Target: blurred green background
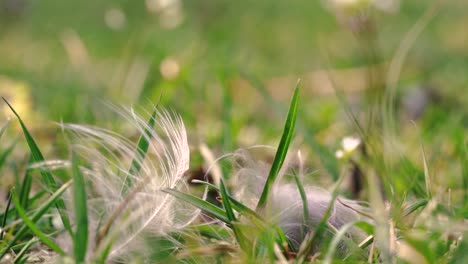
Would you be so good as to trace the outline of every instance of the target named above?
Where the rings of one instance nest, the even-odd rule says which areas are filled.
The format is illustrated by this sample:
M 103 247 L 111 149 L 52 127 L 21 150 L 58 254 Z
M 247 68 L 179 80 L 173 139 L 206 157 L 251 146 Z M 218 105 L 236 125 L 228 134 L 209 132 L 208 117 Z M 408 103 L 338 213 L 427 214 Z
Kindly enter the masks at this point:
M 333 85 L 345 94 L 352 108 L 362 109 L 369 67 L 380 66 L 384 77 L 389 64 L 406 34 L 435 1 L 338 1 L 335 7 L 328 1 L 297 0 L 281 1 L 170 0 L 114 1 L 0 0 L 0 93 L 14 105 L 44 147 L 59 144 L 50 121 L 94 124 L 122 131 L 117 115 L 106 104 L 146 107 L 157 103 L 162 94 L 162 105 L 180 113 L 187 125 L 192 144 L 206 142 L 219 153 L 257 144 L 275 145 L 280 136 L 287 105 L 297 79 L 302 78 L 300 113 L 302 129 L 299 133 L 297 146 L 307 137 L 305 148 L 312 143 L 311 167 L 321 169 L 325 165 L 317 157 L 320 149 L 332 157 L 342 137 L 356 133 L 343 111 L 343 102 L 336 97 Z M 396 107 L 399 130 L 404 151 L 416 164 L 421 164 L 419 135 L 428 144 L 431 170 L 455 177 L 443 178 L 446 186 L 459 186 L 461 169 L 458 157 L 465 144 L 468 122 L 468 29 L 468 1 L 440 1 L 436 14 L 413 44 L 403 66 L 397 87 Z M 354 31 L 352 21 L 343 19 L 355 7 L 346 7 L 340 11 L 340 2 L 357 2 L 362 14 L 371 20 L 374 42 L 370 44 Z M 379 54 L 373 62 L 365 56 L 370 49 Z M 267 95 L 252 80 L 265 85 Z M 417 121 L 416 128 L 409 120 Z M 370 3 L 370 8 L 360 8 Z

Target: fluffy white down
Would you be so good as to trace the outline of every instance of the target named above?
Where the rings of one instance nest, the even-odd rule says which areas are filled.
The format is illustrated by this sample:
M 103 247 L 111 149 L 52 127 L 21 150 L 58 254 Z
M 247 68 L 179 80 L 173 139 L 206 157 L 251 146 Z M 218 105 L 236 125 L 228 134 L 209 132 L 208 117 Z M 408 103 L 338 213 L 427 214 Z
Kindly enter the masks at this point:
M 298 187 L 295 183 L 286 183 L 282 180 L 284 173 L 288 171 L 286 161 L 282 170 L 271 192 L 266 210 L 264 210 L 265 216 L 281 227 L 286 235 L 297 249 L 303 240 L 304 210 L 302 201 Z M 234 156 L 234 160 L 237 168 L 237 172 L 233 181 L 236 188 L 235 197 L 253 209 L 254 209 L 258 201 L 264 186 L 270 166 L 262 162 L 253 160 L 246 150 L 239 150 Z M 356 221 L 363 221 L 372 222 L 369 218 L 359 212 L 368 212 L 367 208 L 362 206 L 359 202 L 338 196 L 333 204 L 330 215 L 327 222 L 331 228 L 337 230 L 348 223 Z M 328 191 L 316 186 L 304 186 L 307 198 L 309 217 L 310 222 L 307 226 L 308 230 L 314 230 L 321 221 L 327 210 L 333 200 L 332 194 Z M 347 236 L 358 242 L 362 241 L 367 236 L 364 232 L 357 228 L 351 228 Z
M 63 124 L 64 128 L 72 133 L 73 149 L 82 158 L 87 161 L 88 166 L 82 170 L 88 185 L 88 204 L 90 228 L 90 249 L 94 249 L 96 237 L 99 232 L 96 228 L 105 224 L 121 204 L 126 202 L 125 209 L 112 222 L 112 226 L 106 238 L 102 241 L 101 246 L 110 243 L 112 239 L 116 239 L 109 256 L 115 259 L 124 257 L 126 253 L 133 250 L 142 245 L 141 241 L 144 233 L 151 233 L 157 235 L 165 235 L 189 224 L 195 218 L 199 211 L 185 203 L 181 202 L 160 190 L 167 188 L 185 189 L 184 174 L 188 169 L 190 153 L 185 127 L 180 117 L 166 110 L 158 109 L 155 118 L 155 128 L 148 127 L 147 121 L 138 115 L 132 110 L 119 110 L 120 114 L 128 121 L 130 127 L 136 130 L 134 134 L 136 140 L 130 140 L 114 132 L 100 128 L 81 125 Z M 149 144 L 147 153 L 145 157 L 137 155 L 137 141 L 139 135 L 144 135 Z M 141 168 L 139 172 L 129 170 L 133 158 Z M 70 245 L 69 241 L 63 243 Z M 131 198 L 126 197 L 131 194 Z

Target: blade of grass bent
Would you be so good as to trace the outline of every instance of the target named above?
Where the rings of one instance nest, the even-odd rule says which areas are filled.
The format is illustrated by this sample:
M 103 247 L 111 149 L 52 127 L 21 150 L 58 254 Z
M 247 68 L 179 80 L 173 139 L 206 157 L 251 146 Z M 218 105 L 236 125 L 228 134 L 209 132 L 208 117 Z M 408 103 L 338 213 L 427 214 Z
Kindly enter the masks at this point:
M 12 189 L 11 196 L 12 194 L 12 200 L 19 215 L 23 220 L 26 225 L 38 238 L 43 243 L 56 252 L 62 255 L 65 254 L 63 250 L 56 244 L 51 240 L 36 226 L 34 222 L 38 221 L 37 220 L 33 222 L 27 215 L 20 203 L 20 201 L 16 193 L 15 189 Z
M 270 171 L 263 190 L 257 205 L 257 209 L 263 208 L 266 203 L 271 189 L 273 184 L 276 179 L 279 172 L 284 162 L 294 131 L 295 124 L 298 107 L 299 96 L 300 82 L 298 82 L 295 89 L 290 105 L 282 136 Z
M 24 123 L 18 114 L 5 98 L 2 97 L 5 102 L 17 118 L 20 123 L 23 133 L 26 139 L 28 145 L 30 149 L 34 162 L 44 162 L 45 160 L 40 150 L 32 136 L 30 134 Z M 61 198 L 56 200 L 55 204 L 59 213 L 64 226 L 70 235 L 73 236 L 69 219 L 66 213 L 66 209 L 65 204 Z M 49 170 L 46 168 L 41 168 L 40 173 L 44 181 L 49 189 L 53 192 L 57 192 L 57 184 Z
M 31 222 L 36 222 L 52 207 L 65 191 L 72 183 L 72 179 L 64 184 L 52 195 L 43 203 L 33 215 L 31 218 Z M 11 241 L 9 241 L 7 245 L 1 249 L 0 250 L 0 260 L 6 254 L 15 243 L 25 235 L 28 227 L 23 225 L 15 235 Z
M 186 194 L 177 190 L 173 189 L 164 189 L 162 191 L 167 193 L 183 201 L 187 202 L 204 211 L 209 215 L 231 226 L 231 223 L 225 211 L 206 201 L 192 195 Z
M 76 263 L 82 263 L 85 261 L 87 249 L 88 239 L 88 224 L 87 203 L 87 199 L 85 187 L 85 182 L 82 174 L 78 166 L 78 162 L 74 156 L 72 158 L 72 168 L 73 172 L 72 174 L 74 183 L 73 186 L 73 191 L 76 222 L 76 233 L 73 240 L 74 242 L 74 255 Z

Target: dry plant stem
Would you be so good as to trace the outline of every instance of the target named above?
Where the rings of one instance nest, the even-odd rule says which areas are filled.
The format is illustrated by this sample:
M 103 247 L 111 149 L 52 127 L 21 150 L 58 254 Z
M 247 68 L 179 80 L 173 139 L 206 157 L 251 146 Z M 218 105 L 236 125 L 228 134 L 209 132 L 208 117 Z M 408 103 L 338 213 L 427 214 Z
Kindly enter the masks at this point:
M 417 39 L 430 22 L 437 14 L 439 7 L 443 0 L 437 0 L 428 7 L 424 13 L 407 33 L 404 37 L 394 55 L 389 67 L 386 78 L 386 104 L 384 104 L 387 116 L 386 117 L 386 123 L 390 126 L 384 131 L 393 132 L 394 127 L 393 112 L 395 92 L 405 60 L 414 44 Z
M 337 200 L 339 203 L 348 208 L 363 216 L 370 218 L 368 219 L 372 219 L 374 218 L 370 215 L 366 213 L 356 209 L 351 206 L 347 205 L 346 203 L 342 202 L 340 198 L 338 196 Z
M 395 94 L 402 70 L 403 66 L 410 51 L 417 39 L 422 33 L 429 23 L 438 13 L 440 5 L 444 0 L 435 0 L 426 10 L 423 15 L 419 18 L 410 30 L 406 33 L 395 53 L 390 63 L 387 73 L 385 83 L 385 96 L 381 108 L 384 120 L 383 135 L 386 140 L 386 143 L 383 147 L 386 154 L 385 157 L 385 162 L 388 164 L 397 158 L 398 154 L 395 148 L 398 144 L 395 142 L 397 133 L 396 128 L 394 103 L 395 99 Z
M 368 263 L 373 263 L 373 257 L 375 249 L 375 243 L 374 241 L 371 245 L 371 247 L 369 253 L 368 259 Z

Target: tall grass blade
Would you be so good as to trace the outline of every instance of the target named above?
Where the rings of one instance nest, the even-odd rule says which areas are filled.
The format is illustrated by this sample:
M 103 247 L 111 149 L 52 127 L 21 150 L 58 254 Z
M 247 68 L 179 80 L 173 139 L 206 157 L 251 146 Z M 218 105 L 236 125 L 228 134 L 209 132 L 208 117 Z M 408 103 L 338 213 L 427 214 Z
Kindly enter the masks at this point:
M 331 151 L 327 148 L 315 140 L 314 136 L 315 132 L 309 127 L 304 125 L 303 119 L 301 123 L 301 118 L 298 119 L 297 129 L 302 132 L 302 135 L 307 143 L 316 154 L 327 171 L 331 176 L 334 181 L 338 180 L 339 175 L 339 171 L 338 164 L 335 157 Z M 279 103 L 275 101 L 266 88 L 260 81 L 253 77 L 247 74 L 243 73 L 243 77 L 250 82 L 255 89 L 262 95 L 269 104 L 273 106 L 274 110 L 278 113 L 282 113 L 286 110 Z
M 296 121 L 296 117 L 298 108 L 299 94 L 300 86 L 300 82 L 298 82 L 295 89 L 290 105 L 282 136 L 270 171 L 263 190 L 257 205 L 257 209 L 264 207 L 266 203 L 273 184 L 284 162 L 294 131 Z
M 72 168 L 73 172 L 72 174 L 74 183 L 73 186 L 73 195 L 76 223 L 76 233 L 73 240 L 74 242 L 74 255 L 76 263 L 82 263 L 86 260 L 86 256 L 88 241 L 88 223 L 87 200 L 84 178 L 79 168 L 77 159 L 74 156 L 72 159 Z
M 64 184 L 39 207 L 32 216 L 31 220 L 33 223 L 38 221 L 43 215 L 51 209 L 51 208 L 66 190 L 72 183 L 72 179 Z M 27 226 L 23 225 L 18 231 L 12 239 L 8 243 L 4 248 L 0 249 L 0 259 L 2 259 L 5 254 L 8 253 L 12 246 L 25 235 L 28 230 Z
M 35 224 L 39 219 L 32 221 L 27 215 L 20 203 L 20 201 L 16 193 L 15 189 L 12 189 L 11 193 L 12 197 L 12 200 L 19 215 L 26 225 L 38 238 L 43 243 L 56 252 L 62 255 L 65 254 L 63 250 L 43 233 Z
M 28 145 L 30 149 L 32 156 L 34 162 L 44 162 L 45 160 L 40 150 L 32 136 L 30 134 L 24 123 L 20 117 L 14 109 L 8 102 L 5 98 L 2 97 L 5 102 L 17 118 L 20 123 L 23 133 L 26 139 Z M 61 198 L 55 200 L 55 205 L 59 213 L 64 226 L 68 232 L 71 236 L 73 235 L 71 229 L 70 221 L 66 212 L 65 204 Z M 42 177 L 47 187 L 53 192 L 57 192 L 57 184 L 49 170 L 46 168 L 41 168 L 40 171 Z

